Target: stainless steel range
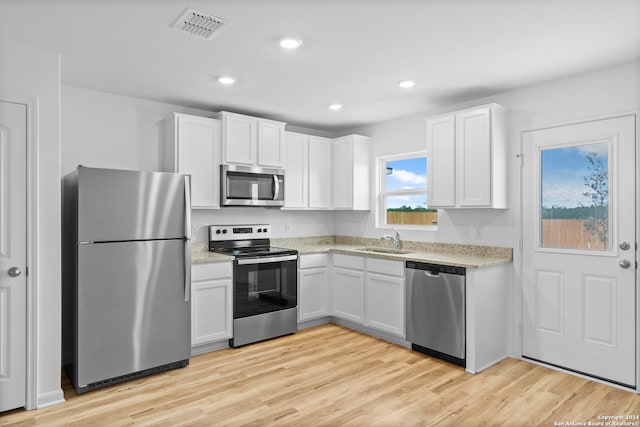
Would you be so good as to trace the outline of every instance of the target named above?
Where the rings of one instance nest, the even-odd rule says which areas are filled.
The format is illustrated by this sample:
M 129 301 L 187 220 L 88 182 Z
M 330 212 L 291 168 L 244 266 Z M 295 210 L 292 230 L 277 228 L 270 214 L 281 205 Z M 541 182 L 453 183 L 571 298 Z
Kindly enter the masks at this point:
M 229 343 L 232 348 L 263 340 L 296 332 L 297 328 L 297 267 L 298 251 L 291 249 L 273 247 L 270 242 L 271 230 L 270 225 L 209 225 L 209 250 L 234 256 L 233 279 L 234 296 L 233 319 L 233 337 Z

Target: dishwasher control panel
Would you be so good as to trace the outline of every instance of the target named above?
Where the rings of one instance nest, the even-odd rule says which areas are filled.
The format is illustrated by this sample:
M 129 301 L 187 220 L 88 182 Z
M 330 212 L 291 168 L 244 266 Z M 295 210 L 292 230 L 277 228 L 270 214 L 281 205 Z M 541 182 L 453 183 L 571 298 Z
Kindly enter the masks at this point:
M 442 273 L 458 275 L 466 275 L 466 270 L 464 267 L 443 265 L 435 264 L 423 263 L 411 261 L 406 261 L 406 269 L 426 270 L 432 273 Z

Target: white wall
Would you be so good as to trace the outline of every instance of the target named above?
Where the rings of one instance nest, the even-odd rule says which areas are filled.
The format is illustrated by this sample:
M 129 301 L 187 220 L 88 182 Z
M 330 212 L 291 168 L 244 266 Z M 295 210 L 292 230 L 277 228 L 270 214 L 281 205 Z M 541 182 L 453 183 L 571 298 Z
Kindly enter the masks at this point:
M 634 63 L 497 95 L 356 129 L 351 132 L 373 137 L 373 157 L 417 151 L 426 150 L 426 135 L 425 118 L 436 114 L 493 102 L 501 104 L 510 110 L 510 134 L 509 209 L 503 211 L 495 210 L 440 210 L 438 230 L 434 232 L 406 231 L 412 240 L 420 240 L 456 243 L 483 244 L 496 246 L 517 247 L 518 207 L 518 184 L 519 173 L 515 156 L 519 151 L 521 130 L 542 125 L 555 124 L 640 109 L 640 63 Z M 336 233 L 346 235 L 361 235 L 377 237 L 389 231 L 384 229 L 376 229 L 374 213 L 341 212 L 336 214 Z M 483 237 L 479 240 L 463 239 L 462 228 L 469 225 L 481 226 Z
M 37 205 L 36 222 L 37 233 L 35 265 L 30 265 L 31 275 L 35 283 L 37 321 L 35 336 L 29 338 L 34 340 L 37 353 L 35 402 L 28 395 L 27 406 L 44 407 L 64 400 L 60 382 L 61 326 L 60 297 L 61 289 L 60 244 L 61 213 L 60 195 L 60 58 L 57 52 L 43 51 L 0 43 L 0 97 L 7 96 L 22 102 L 33 102 L 37 105 L 36 131 L 34 135 L 37 159 L 36 201 Z
M 63 176 L 80 164 L 90 167 L 96 167 L 143 170 L 149 171 L 160 170 L 162 151 L 160 147 L 163 137 L 163 131 L 160 121 L 173 112 L 179 112 L 207 116 L 211 116 L 210 112 L 172 105 L 66 85 L 62 85 L 61 92 L 62 122 L 61 171 Z

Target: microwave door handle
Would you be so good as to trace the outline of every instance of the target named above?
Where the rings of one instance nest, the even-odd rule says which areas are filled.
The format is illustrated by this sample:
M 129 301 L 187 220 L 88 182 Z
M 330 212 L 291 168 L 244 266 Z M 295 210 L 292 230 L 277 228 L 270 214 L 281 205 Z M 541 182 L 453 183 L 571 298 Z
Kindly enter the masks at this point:
M 274 195 L 273 200 L 278 200 L 279 193 L 280 191 L 280 187 L 278 177 L 279 176 L 275 174 L 273 175 L 274 185 Z

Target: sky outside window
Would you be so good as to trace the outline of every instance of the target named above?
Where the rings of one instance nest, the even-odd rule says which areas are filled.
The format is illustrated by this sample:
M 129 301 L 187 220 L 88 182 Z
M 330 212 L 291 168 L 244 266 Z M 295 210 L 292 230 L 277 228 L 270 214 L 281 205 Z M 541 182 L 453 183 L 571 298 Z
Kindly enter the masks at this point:
M 589 169 L 590 165 L 586 155 L 593 152 L 601 159 L 606 168 L 608 161 L 607 143 L 584 145 L 543 150 L 541 154 L 542 166 L 542 206 L 549 208 L 553 206 L 571 208 L 582 206 L 591 206 L 594 202 L 583 194 L 590 189 L 585 185 L 585 180 L 593 171 Z
M 427 159 L 424 157 L 392 161 L 386 162 L 387 172 L 385 186 L 387 191 L 410 189 L 422 189 L 426 188 L 427 182 Z M 425 207 L 426 203 L 426 195 L 400 195 L 387 198 L 387 208 L 398 208 L 403 206 L 416 207 Z

